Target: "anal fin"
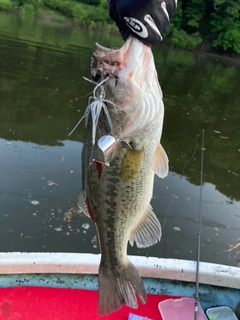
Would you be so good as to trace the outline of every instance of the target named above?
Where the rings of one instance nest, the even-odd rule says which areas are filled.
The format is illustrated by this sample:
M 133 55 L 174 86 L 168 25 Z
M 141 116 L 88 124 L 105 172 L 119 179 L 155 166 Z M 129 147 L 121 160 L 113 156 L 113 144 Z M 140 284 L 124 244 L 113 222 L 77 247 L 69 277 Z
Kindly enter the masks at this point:
M 134 240 L 138 248 L 141 248 L 148 247 L 160 241 L 162 233 L 161 231 L 161 227 L 160 223 L 152 209 L 151 205 L 149 205 L 149 206 L 144 217 L 133 231 L 129 241 L 132 247 L 134 243 Z
M 159 143 L 156 149 L 153 162 L 153 167 L 152 167 L 155 174 L 162 178 L 166 177 L 168 175 L 169 167 L 168 163 L 169 161 L 166 153 L 160 143 Z

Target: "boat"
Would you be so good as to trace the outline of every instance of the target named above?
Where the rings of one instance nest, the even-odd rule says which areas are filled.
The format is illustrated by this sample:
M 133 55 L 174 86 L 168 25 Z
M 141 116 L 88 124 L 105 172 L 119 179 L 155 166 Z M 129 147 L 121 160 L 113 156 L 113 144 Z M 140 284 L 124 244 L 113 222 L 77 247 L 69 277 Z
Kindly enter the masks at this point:
M 153 257 L 129 256 L 130 260 L 136 267 L 143 280 L 147 293 L 147 302 L 144 306 L 139 302 L 139 308 L 134 310 L 124 305 L 120 310 L 107 315 L 99 316 L 98 311 L 97 273 L 101 255 L 95 254 L 71 253 L 31 253 L 12 252 L 8 253 L 0 253 L 0 320 L 16 320 L 20 319 L 29 320 L 55 320 L 99 319 L 103 320 L 112 319 L 130 319 L 130 315 L 142 316 L 148 319 L 163 319 L 159 307 L 162 302 L 171 299 L 179 300 L 183 297 L 193 297 L 195 292 L 196 272 L 196 266 L 197 262 L 185 260 L 157 258 Z M 204 311 L 214 306 L 228 306 L 237 313 L 240 305 L 240 268 L 236 267 L 200 262 L 199 267 L 199 302 Z

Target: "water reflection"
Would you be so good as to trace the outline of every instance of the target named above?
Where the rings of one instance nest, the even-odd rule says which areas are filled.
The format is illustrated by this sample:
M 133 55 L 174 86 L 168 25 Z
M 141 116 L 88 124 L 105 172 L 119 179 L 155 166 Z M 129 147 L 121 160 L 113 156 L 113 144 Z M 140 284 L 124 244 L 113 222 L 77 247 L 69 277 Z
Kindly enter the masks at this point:
M 99 252 L 95 244 L 91 243 L 96 233 L 91 223 L 89 230 L 82 225 L 89 224 L 88 217 L 73 215 L 71 222 L 63 221 L 64 213 L 76 205 L 76 198 L 81 182 L 80 159 L 83 137 L 83 125 L 79 126 L 72 136 L 68 137 L 68 134 L 83 114 L 91 91 L 91 85 L 83 80 L 82 76 L 89 76 L 89 62 L 95 40 L 112 47 L 120 44 L 122 40 L 110 36 L 103 39 L 101 34 L 85 32 L 65 25 L 55 24 L 46 25 L 41 21 L 32 21 L 31 30 L 18 16 L 1 13 L 0 22 L 5 26 L 0 28 L 0 139 L 0 164 L 1 168 L 0 201 L 2 208 L 0 215 L 0 251 L 62 251 Z M 163 237 L 161 243 L 147 250 L 130 249 L 129 253 L 157 256 L 196 259 L 196 223 L 199 194 L 200 147 L 192 157 L 196 144 L 195 137 L 205 128 L 205 163 L 204 167 L 202 260 L 235 265 L 239 263 L 239 247 L 230 247 L 240 241 L 240 190 L 239 186 L 240 162 L 240 134 L 238 128 L 240 113 L 239 106 L 240 94 L 238 81 L 239 61 L 199 55 L 162 47 L 155 49 L 156 64 L 163 91 L 166 110 L 162 143 L 170 158 L 170 175 L 164 180 L 156 179 L 152 204 L 161 221 L 163 228 Z M 40 202 L 34 206 L 33 200 Z

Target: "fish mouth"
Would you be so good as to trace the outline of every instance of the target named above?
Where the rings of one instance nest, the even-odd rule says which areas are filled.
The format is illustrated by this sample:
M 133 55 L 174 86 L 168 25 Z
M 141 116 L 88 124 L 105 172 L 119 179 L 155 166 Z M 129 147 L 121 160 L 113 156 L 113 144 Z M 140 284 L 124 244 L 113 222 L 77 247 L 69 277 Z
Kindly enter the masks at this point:
M 97 81 L 97 82 L 104 79 L 105 78 L 110 75 L 115 75 L 115 77 L 120 70 L 120 65 L 122 64 L 123 60 L 121 56 L 121 51 L 117 50 L 106 48 L 96 43 L 96 45 L 94 53 L 91 59 L 91 73 L 93 80 Z
M 94 79 L 98 81 L 105 78 L 106 76 L 111 75 L 118 76 L 119 72 L 123 71 L 126 76 L 126 72 L 131 78 L 135 73 L 135 79 L 137 76 L 140 80 L 142 74 L 143 69 L 147 71 L 152 55 L 151 48 L 142 43 L 142 42 L 133 36 L 129 36 L 129 37 L 120 49 L 113 49 L 107 48 L 97 43 L 96 42 L 94 53 L 91 62 L 91 73 Z
M 109 113 L 109 118 L 113 119 L 118 124 L 117 129 L 112 127 L 113 131 L 120 139 L 124 139 L 136 133 L 149 127 L 154 122 L 159 122 L 162 116 L 162 94 L 158 79 L 153 56 L 151 48 L 132 36 L 129 37 L 120 49 L 110 49 L 100 45 L 97 42 L 91 62 L 91 73 L 97 88 L 101 88 L 102 96 L 96 99 L 106 106 L 106 114 Z

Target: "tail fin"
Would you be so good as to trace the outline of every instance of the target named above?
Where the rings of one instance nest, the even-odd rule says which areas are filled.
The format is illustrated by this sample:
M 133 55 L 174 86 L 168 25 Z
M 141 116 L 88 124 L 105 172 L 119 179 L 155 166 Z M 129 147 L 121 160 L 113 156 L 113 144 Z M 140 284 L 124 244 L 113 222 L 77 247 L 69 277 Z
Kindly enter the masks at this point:
M 98 281 L 99 291 L 98 307 L 100 315 L 110 313 L 121 308 L 122 305 L 125 304 L 132 308 L 137 308 L 138 304 L 135 293 L 137 294 L 142 304 L 146 304 L 146 293 L 141 279 L 136 269 L 130 262 L 126 265 L 119 266 L 117 270 L 110 270 L 101 262 L 99 269 Z

